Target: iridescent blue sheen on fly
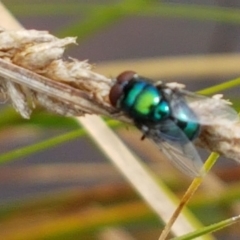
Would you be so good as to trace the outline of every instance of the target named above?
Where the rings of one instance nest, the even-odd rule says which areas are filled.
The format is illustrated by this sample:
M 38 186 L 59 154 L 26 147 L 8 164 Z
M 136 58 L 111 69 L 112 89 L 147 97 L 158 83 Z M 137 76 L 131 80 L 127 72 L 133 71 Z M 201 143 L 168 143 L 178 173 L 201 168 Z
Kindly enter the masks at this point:
M 195 139 L 199 134 L 200 126 L 197 122 L 194 122 L 190 119 L 197 119 L 193 112 L 189 107 L 186 102 L 180 94 L 169 89 L 164 84 L 154 85 L 147 79 L 139 76 L 134 72 L 130 71 L 126 71 L 119 75 L 116 83 L 112 88 L 109 96 L 111 103 L 133 119 L 136 125 L 140 128 L 143 126 L 150 128 L 160 126 L 161 132 L 170 138 L 174 141 L 181 141 L 183 138 L 178 136 L 179 131 L 175 130 L 179 128 L 185 133 L 187 139 L 191 141 Z M 176 125 L 176 129 L 171 124 L 171 130 L 165 127 L 161 129 L 160 123 L 164 125 L 170 121 L 171 121 Z
M 148 121 L 152 123 L 160 121 L 167 118 L 170 114 L 170 110 L 168 105 L 166 101 L 156 87 L 146 82 L 142 81 L 137 81 L 133 80 L 125 86 L 123 91 L 124 93 L 121 100 L 120 100 L 119 104 L 122 110 L 128 113 L 130 117 L 134 118 L 136 120 L 145 122 Z

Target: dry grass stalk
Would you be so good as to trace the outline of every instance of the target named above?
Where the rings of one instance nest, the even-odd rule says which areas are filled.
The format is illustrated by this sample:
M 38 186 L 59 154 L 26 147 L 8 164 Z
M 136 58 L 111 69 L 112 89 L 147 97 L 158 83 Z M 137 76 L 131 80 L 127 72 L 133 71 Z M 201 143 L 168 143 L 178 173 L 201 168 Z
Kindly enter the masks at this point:
M 105 77 L 92 71 L 91 66 L 87 61 L 78 61 L 74 59 L 69 59 L 69 61 L 64 61 L 62 57 L 66 46 L 72 44 L 76 44 L 76 38 L 68 37 L 63 39 L 59 39 L 44 31 L 29 30 L 9 31 L 0 30 L 0 58 L 1 83 L 3 92 L 7 94 L 12 102 L 16 110 L 25 118 L 30 118 L 31 109 L 37 102 L 49 110 L 67 116 L 79 116 L 86 113 L 91 114 L 98 114 L 109 115 L 113 110 L 108 101 L 108 93 L 112 83 L 111 79 Z
M 92 71 L 92 66 L 86 61 L 80 61 L 69 58 L 66 62 L 62 57 L 66 46 L 72 44 L 76 44 L 76 38 L 70 37 L 59 39 L 45 31 L 28 30 L 10 31 L 1 29 L 0 34 L 0 72 L 2 92 L 9 97 L 15 109 L 25 118 L 30 118 L 31 110 L 38 104 L 53 112 L 67 116 L 81 116 L 85 114 L 100 114 L 120 119 L 130 123 L 132 121 L 125 116 L 114 114 L 115 110 L 109 103 L 108 94 L 115 81 Z M 238 118 L 232 119 L 227 116 L 222 118 L 214 115 L 211 124 L 205 123 L 201 134 L 196 144 L 209 150 L 217 152 L 227 157 L 240 161 L 240 151 L 239 147 L 240 139 L 240 130 Z M 226 106 L 225 100 L 211 98 L 207 101 L 193 103 L 194 109 L 199 116 L 205 116 L 207 120 L 211 112 Z M 169 84 L 169 87 L 175 88 L 182 85 Z

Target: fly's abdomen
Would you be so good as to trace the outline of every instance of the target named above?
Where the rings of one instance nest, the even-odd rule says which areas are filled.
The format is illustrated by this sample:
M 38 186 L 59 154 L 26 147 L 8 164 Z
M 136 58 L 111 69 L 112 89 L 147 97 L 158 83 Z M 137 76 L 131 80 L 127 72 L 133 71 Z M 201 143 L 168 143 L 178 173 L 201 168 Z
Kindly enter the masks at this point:
M 178 121 L 177 124 L 181 129 L 190 141 L 191 141 L 198 137 L 200 130 L 200 125 L 198 123 L 192 122 L 188 122 L 190 121 L 186 122 Z
M 175 117 L 177 126 L 181 129 L 190 141 L 193 140 L 198 137 L 200 130 L 200 126 L 198 122 L 197 121 L 193 121 L 192 119 L 196 119 L 196 117 L 193 111 L 188 107 L 184 101 L 181 101 L 181 107 L 180 109 L 176 109 L 176 111 L 178 111 L 177 115 Z

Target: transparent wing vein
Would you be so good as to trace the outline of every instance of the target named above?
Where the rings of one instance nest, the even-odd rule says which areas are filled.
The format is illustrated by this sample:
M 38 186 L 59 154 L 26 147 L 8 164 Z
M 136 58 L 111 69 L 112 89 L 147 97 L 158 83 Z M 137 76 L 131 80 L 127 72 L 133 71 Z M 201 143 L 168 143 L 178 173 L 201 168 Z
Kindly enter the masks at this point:
M 200 176 L 200 170 L 203 165 L 203 163 L 195 147 L 192 142 L 190 142 L 180 128 L 177 127 L 174 122 L 168 121 L 167 123 L 159 125 L 149 129 L 146 135 L 149 138 L 157 145 L 162 153 L 179 169 L 184 173 L 192 177 Z M 169 129 L 174 129 L 176 137 L 171 135 L 167 133 Z

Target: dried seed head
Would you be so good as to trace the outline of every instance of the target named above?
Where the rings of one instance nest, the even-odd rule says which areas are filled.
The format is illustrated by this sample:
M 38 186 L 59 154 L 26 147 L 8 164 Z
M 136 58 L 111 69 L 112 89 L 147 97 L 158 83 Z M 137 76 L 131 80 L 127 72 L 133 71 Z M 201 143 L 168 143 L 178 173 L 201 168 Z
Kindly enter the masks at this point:
M 59 39 L 44 31 L 29 30 L 11 31 L 6 31 L 2 30 L 0 33 L 0 55 L 1 59 L 5 60 L 1 65 L 5 69 L 0 75 L 6 79 L 12 78 L 16 89 L 18 89 L 18 94 L 25 97 L 26 104 L 28 101 L 24 90 L 17 85 L 22 84 L 28 87 L 39 104 L 56 113 L 56 104 L 58 104 L 57 111 L 58 113 L 70 115 L 77 115 L 85 113 L 100 113 L 107 114 L 111 107 L 108 101 L 108 95 L 111 84 L 111 80 L 103 76 L 92 71 L 91 66 L 87 61 L 79 61 L 75 59 L 69 59 L 69 61 L 65 61 L 61 59 L 66 46 L 70 44 L 76 44 L 76 38 L 70 37 Z M 13 104 L 16 109 L 24 117 L 29 117 L 23 110 L 22 102 L 17 99 Z M 66 106 L 71 107 L 71 111 L 66 111 Z M 17 65 L 23 67 L 18 69 Z M 3 72 L 7 72 L 5 76 Z M 83 106 L 80 104 L 88 104 Z M 55 106 L 51 110 L 51 106 Z M 26 71 L 31 69 L 31 72 Z M 50 98 L 43 97 L 44 95 Z M 9 63 L 7 66 L 6 61 Z M 9 89 L 7 92 L 11 92 Z M 63 109 L 61 110 L 61 105 Z
M 133 121 L 122 114 L 113 114 L 117 111 L 111 105 L 109 101 L 109 92 L 114 83 L 111 79 L 94 72 L 91 65 L 86 61 L 79 61 L 75 59 L 70 59 L 66 62 L 61 58 L 67 45 L 76 43 L 75 38 L 70 38 L 59 39 L 44 31 L 29 30 L 11 31 L 0 29 L 0 67 L 1 87 L 6 93 L 12 102 L 15 109 L 25 118 L 29 118 L 31 113 L 31 108 L 37 103 L 49 110 L 65 116 L 77 116 L 86 114 L 100 114 L 112 117 L 131 123 Z M 201 119 L 203 127 L 199 138 L 196 142 L 197 145 L 209 150 L 217 152 L 227 157 L 240 161 L 240 124 L 238 118 L 231 117 L 237 115 L 227 111 L 224 116 L 224 109 L 227 104 L 225 100 L 221 100 L 220 95 L 213 98 L 207 98 L 203 101 L 196 102 L 192 102 L 191 106 Z M 184 85 L 176 83 L 167 83 L 168 87 L 173 88 L 183 89 Z M 215 110 L 216 116 L 210 114 Z M 219 115 L 216 110 L 219 109 Z

